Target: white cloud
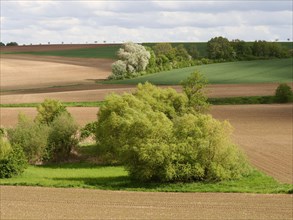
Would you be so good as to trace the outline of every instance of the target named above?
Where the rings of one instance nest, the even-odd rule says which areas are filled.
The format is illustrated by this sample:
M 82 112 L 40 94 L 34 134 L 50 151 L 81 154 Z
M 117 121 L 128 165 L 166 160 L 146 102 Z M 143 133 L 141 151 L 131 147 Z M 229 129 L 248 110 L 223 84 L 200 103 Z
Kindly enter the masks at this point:
M 253 40 L 258 39 L 270 40 L 277 37 L 281 40 L 292 39 L 292 1 L 286 1 L 92 1 L 52 1 L 1 1 L 1 41 L 6 42 L 15 41 L 22 44 L 55 42 L 76 43 L 81 43 L 98 41 L 119 42 L 132 40 L 133 41 L 206 41 L 213 37 L 221 35 L 233 39 Z

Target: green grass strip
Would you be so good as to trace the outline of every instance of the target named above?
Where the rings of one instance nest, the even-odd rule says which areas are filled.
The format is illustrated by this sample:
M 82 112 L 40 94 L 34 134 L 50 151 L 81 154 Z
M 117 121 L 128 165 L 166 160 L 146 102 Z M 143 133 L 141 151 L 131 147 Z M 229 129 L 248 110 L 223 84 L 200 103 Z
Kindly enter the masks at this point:
M 270 104 L 277 103 L 275 100 L 274 96 L 252 96 L 248 97 L 237 97 L 217 98 L 208 98 L 208 102 L 213 105 L 231 105 L 252 104 Z M 95 102 L 64 102 L 63 105 L 67 107 L 100 107 L 104 105 L 106 101 L 97 101 Z M 41 103 L 21 103 L 19 104 L 0 104 L 0 107 L 3 108 L 14 107 L 12 108 L 23 107 L 36 107 Z M 291 100 L 292 104 L 293 100 Z
M 105 101 L 97 101 L 95 102 L 63 102 L 62 104 L 66 107 L 100 107 L 104 105 Z M 42 103 L 20 103 L 18 104 L 0 104 L 0 107 L 3 108 L 7 108 L 11 107 L 15 108 L 20 107 L 36 107 Z
M 144 191 L 161 192 L 217 192 L 252 193 L 292 193 L 292 184 L 281 184 L 274 179 L 256 170 L 249 176 L 238 180 L 228 181 L 224 181 L 213 183 L 198 182 L 184 183 L 144 183 L 132 181 L 129 177 L 127 172 L 124 167 L 102 166 L 84 163 L 77 163 L 73 164 L 69 164 L 44 166 L 29 166 L 22 175 L 8 179 L 0 179 L 0 185 L 16 185 L 33 186 L 79 188 L 86 188 L 108 190 Z

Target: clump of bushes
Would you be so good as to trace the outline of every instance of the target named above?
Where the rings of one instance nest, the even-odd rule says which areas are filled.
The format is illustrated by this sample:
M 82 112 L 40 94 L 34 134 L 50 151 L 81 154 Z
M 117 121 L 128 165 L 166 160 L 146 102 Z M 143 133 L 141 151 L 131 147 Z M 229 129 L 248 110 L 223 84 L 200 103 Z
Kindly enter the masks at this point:
M 76 135 L 78 128 L 77 124 L 71 116 L 65 113 L 64 113 L 60 115 L 52 122 L 50 132 L 48 138 L 46 152 L 46 159 L 50 161 L 62 161 L 68 159 L 69 156 L 72 150 L 76 147 L 78 143 L 78 139 Z
M 280 84 L 277 88 L 275 92 L 275 101 L 278 103 L 287 103 L 293 100 L 293 93 L 291 87 L 285 83 L 281 83 L 283 84 Z
M 8 138 L 12 145 L 17 145 L 22 148 L 29 163 L 33 164 L 37 164 L 45 162 L 51 162 L 62 161 L 68 159 L 71 151 L 75 148 L 78 142 L 77 136 L 76 136 L 78 128 L 77 124 L 62 104 L 62 103 L 56 100 L 51 100 L 47 99 L 37 108 L 38 114 L 34 120 L 30 119 L 23 115 L 19 115 L 18 122 L 15 128 L 8 129 Z
M 11 145 L 7 139 L 2 135 L 0 135 L 0 178 L 9 178 L 13 176 L 21 174 L 27 166 L 27 161 L 24 153 L 21 147 L 17 145 L 15 145 L 11 146 Z
M 160 89 L 148 83 L 144 85 L 140 84 L 135 92 L 131 94 L 117 95 L 110 95 L 107 99 L 106 105 L 101 108 L 98 114 L 98 118 L 96 134 L 97 145 L 104 149 L 104 153 L 111 156 L 112 161 L 124 164 L 128 170 L 131 177 L 136 180 L 141 181 L 154 181 L 167 182 L 180 181 L 184 182 L 193 181 L 217 181 L 229 179 L 235 179 L 248 174 L 250 172 L 250 168 L 242 152 L 231 142 L 230 137 L 231 128 L 228 122 L 220 122 L 214 119 L 209 115 L 204 114 L 201 107 L 206 105 L 206 103 L 195 101 L 195 97 L 202 97 L 201 89 L 195 89 L 198 85 L 193 84 L 185 82 L 185 89 L 186 93 L 178 94 L 174 89 Z M 194 80 L 198 74 L 196 72 L 188 81 Z
M 13 128 L 7 130 L 9 139 L 12 145 L 19 145 L 23 150 L 30 164 L 34 164 L 39 163 L 44 159 L 42 158 L 46 151 L 47 144 L 47 140 L 50 132 L 50 127 L 45 124 L 41 124 L 36 122 L 21 113 L 18 117 L 18 124 Z

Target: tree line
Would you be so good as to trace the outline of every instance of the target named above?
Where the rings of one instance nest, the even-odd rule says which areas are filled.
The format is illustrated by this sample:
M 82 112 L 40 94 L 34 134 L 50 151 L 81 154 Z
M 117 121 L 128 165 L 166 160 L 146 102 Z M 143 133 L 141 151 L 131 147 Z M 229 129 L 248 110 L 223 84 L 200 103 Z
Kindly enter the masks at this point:
M 112 74 L 108 79 L 118 79 L 131 78 L 143 75 L 157 72 L 198 65 L 232 61 L 253 60 L 262 59 L 283 58 L 287 58 L 293 55 L 292 50 L 284 47 L 279 42 L 269 42 L 260 40 L 253 42 L 247 42 L 238 39 L 230 41 L 226 38 L 220 36 L 211 39 L 207 42 L 205 54 L 201 54 L 196 45 L 196 43 L 185 44 L 181 44 L 174 46 L 170 43 L 158 43 L 151 46 L 148 44 L 141 45 L 130 42 L 124 43 L 117 53 L 118 60 L 112 66 Z

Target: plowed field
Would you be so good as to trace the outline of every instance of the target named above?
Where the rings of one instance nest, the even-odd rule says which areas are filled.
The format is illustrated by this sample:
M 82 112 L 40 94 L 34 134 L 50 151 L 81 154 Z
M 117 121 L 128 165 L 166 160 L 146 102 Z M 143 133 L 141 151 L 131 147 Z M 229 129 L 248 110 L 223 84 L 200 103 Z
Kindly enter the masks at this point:
M 59 189 L 49 188 L 27 187 L 1 186 L 1 219 L 234 219 L 266 219 L 270 220 L 283 219 L 292 219 L 292 195 L 241 194 L 203 193 L 158 193 L 103 191 L 96 190 L 76 189 Z

